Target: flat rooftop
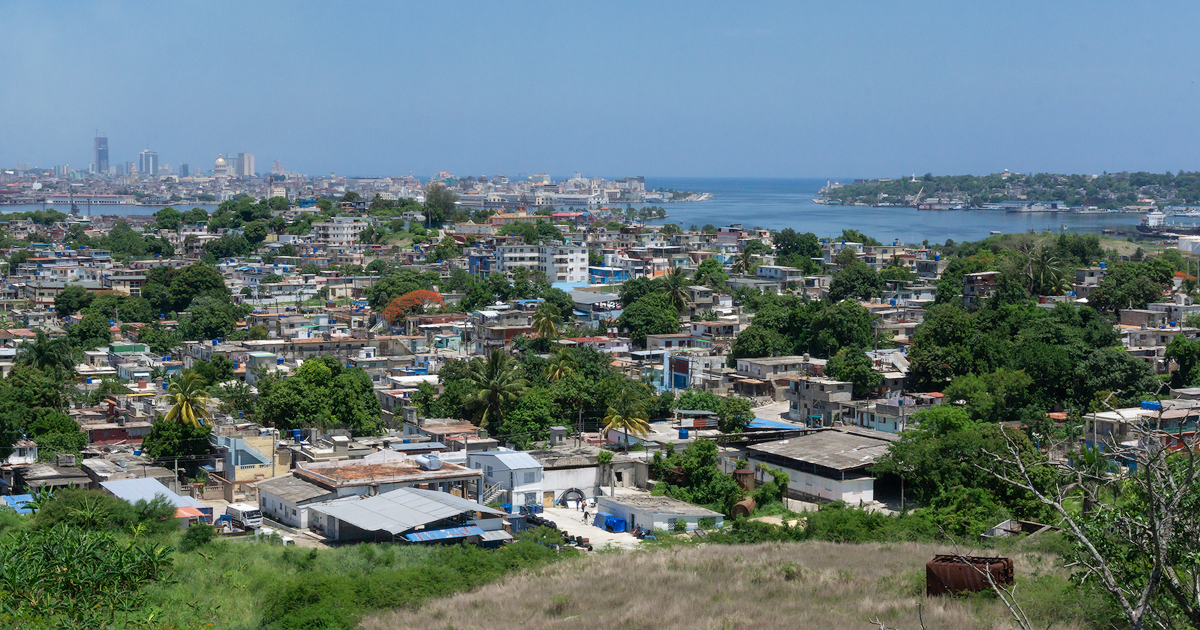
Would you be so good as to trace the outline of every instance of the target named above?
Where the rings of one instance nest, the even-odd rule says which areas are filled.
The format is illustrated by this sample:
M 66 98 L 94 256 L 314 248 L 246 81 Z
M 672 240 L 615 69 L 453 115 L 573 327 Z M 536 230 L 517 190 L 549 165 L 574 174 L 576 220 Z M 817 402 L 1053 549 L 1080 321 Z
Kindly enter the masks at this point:
M 366 463 L 356 460 L 314 463 L 292 471 L 297 477 L 331 488 L 376 483 L 422 483 L 481 476 L 481 472 L 443 460 L 440 468 L 436 470 L 426 470 L 419 467 L 414 460 L 402 460 L 376 463 Z
M 629 507 L 652 512 L 658 514 L 675 514 L 709 516 L 721 516 L 720 513 L 666 496 L 625 496 L 615 497 L 604 497 L 612 502 Z

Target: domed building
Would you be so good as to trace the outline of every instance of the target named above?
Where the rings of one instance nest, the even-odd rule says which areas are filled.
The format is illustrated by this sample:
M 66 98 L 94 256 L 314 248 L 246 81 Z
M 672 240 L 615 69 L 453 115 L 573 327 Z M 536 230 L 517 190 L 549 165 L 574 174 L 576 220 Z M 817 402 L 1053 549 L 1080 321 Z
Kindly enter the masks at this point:
M 222 157 L 218 156 L 219 157 L 215 160 L 213 172 L 214 172 L 214 177 L 228 177 L 228 169 L 226 161 Z

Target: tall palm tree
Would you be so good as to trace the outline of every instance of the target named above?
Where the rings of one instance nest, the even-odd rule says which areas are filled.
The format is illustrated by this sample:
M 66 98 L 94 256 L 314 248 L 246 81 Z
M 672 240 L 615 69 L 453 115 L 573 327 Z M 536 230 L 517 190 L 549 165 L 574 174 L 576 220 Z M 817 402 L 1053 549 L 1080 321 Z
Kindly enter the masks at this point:
M 171 382 L 166 394 L 159 397 L 169 400 L 172 406 L 166 415 L 164 420 L 177 422 L 195 427 L 203 426 L 210 417 L 208 405 L 213 399 L 206 390 L 206 380 L 194 371 L 187 371 L 182 377 Z
M 705 309 L 698 314 L 699 321 L 716 321 L 718 317 L 715 311 L 711 309 Z
M 64 337 L 52 339 L 43 331 L 38 331 L 35 337 L 32 341 L 23 342 L 19 347 L 16 358 L 17 363 L 34 367 L 44 371 L 53 371 L 57 370 L 68 375 L 72 374 L 79 360 L 79 352 L 70 345 L 68 340 Z
M 513 367 L 511 357 L 499 350 L 493 350 L 486 361 L 477 357 L 471 361 L 466 377 L 469 388 L 465 401 L 467 407 L 474 410 L 478 419 L 478 426 L 485 427 L 491 422 L 498 424 L 501 420 L 504 407 L 516 401 L 528 387 L 527 382 L 521 378 L 518 370 Z
M 663 277 L 664 289 L 669 302 L 677 311 L 681 311 L 685 308 L 687 300 L 687 293 L 686 289 L 689 284 L 688 276 L 681 267 L 674 267 L 667 275 Z
M 1041 246 L 1030 252 L 1028 257 L 1027 274 L 1030 280 L 1030 292 L 1036 295 L 1057 294 L 1065 288 L 1066 282 L 1066 275 L 1060 267 L 1060 261 L 1048 247 Z
M 558 336 L 558 326 L 561 321 L 561 311 L 554 305 L 547 302 L 543 302 L 536 311 L 532 319 L 532 325 L 533 331 L 537 336 L 547 340 L 552 339 Z
M 556 382 L 562 378 L 569 375 L 575 371 L 578 367 L 575 361 L 565 351 L 560 350 L 551 357 L 545 371 L 546 377 L 552 382 Z
M 743 248 L 734 259 L 732 266 L 732 270 L 736 273 L 745 274 L 749 274 L 753 272 L 755 265 L 753 253 L 748 249 Z
M 649 419 L 645 401 L 633 387 L 626 387 L 609 405 L 604 421 L 604 431 L 619 430 L 624 434 L 624 442 L 627 450 L 630 433 L 644 438 L 649 432 Z

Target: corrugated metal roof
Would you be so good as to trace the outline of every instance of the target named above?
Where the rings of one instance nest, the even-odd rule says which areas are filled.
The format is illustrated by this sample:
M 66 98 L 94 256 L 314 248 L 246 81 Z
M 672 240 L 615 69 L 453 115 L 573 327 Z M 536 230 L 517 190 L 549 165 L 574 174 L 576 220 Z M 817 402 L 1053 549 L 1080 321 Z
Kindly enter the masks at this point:
M 511 540 L 513 537 L 507 532 L 503 530 L 493 530 L 484 532 L 480 541 L 486 542 L 502 540 Z
M 24 515 L 32 513 L 32 510 L 27 507 L 25 507 L 27 503 L 32 502 L 33 498 L 31 494 L 24 494 L 20 495 L 13 495 L 0 497 L 6 505 L 20 514 Z
M 191 507 L 200 508 L 205 507 L 202 503 L 190 497 L 181 496 L 173 492 L 156 479 L 149 478 L 104 481 L 100 483 L 103 488 L 119 498 L 131 503 L 136 503 L 140 500 L 153 501 L 156 495 L 163 494 L 176 508 L 185 507 Z
M 485 451 L 469 454 L 475 456 L 485 456 L 493 458 L 512 470 L 532 468 L 542 468 L 541 464 L 526 452 L 508 451 Z
M 412 542 L 439 540 L 455 538 L 464 538 L 470 536 L 480 536 L 484 535 L 483 530 L 477 526 L 472 526 L 448 528 L 433 530 L 424 530 L 407 534 L 405 538 Z
M 349 523 L 366 531 L 386 531 L 394 535 L 431 523 L 467 512 L 477 511 L 502 516 L 504 512 L 443 492 L 413 488 L 402 488 L 372 497 L 343 499 L 310 505 L 309 509 Z
M 876 458 L 884 455 L 887 451 L 890 441 L 881 436 L 863 435 L 864 431 L 827 430 L 786 440 L 749 446 L 748 450 L 761 452 L 841 471 L 863 468 L 874 463 Z

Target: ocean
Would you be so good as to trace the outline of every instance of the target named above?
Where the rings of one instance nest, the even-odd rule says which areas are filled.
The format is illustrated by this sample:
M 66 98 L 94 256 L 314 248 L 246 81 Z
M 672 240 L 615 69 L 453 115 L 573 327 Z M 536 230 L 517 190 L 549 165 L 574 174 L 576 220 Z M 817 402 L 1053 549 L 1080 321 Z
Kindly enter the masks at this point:
M 893 207 L 882 208 L 826 205 L 812 202 L 826 180 L 811 178 L 710 178 L 646 177 L 646 189 L 664 188 L 684 191 L 713 193 L 714 197 L 706 202 L 665 203 L 669 218 L 654 223 L 672 222 L 684 226 L 712 224 L 718 226 L 740 223 L 747 228 L 760 227 L 775 230 L 791 228 L 799 232 L 812 232 L 821 238 L 835 237 L 848 227 L 884 242 L 899 241 L 909 243 L 979 240 L 987 237 L 991 231 L 1022 233 L 1030 230 L 1075 233 L 1099 233 L 1103 228 L 1131 232 L 1141 219 L 1140 215 L 1120 213 L 1088 214 L 1060 213 L 1011 213 L 982 210 L 945 211 L 919 211 L 913 208 Z M 149 215 L 160 209 L 152 206 L 94 206 L 91 214 Z M 39 205 L 0 206 L 0 212 L 5 213 L 41 209 Z M 174 207 L 182 211 L 189 209 L 195 204 L 180 204 Z M 217 205 L 203 204 L 199 206 L 211 212 Z

